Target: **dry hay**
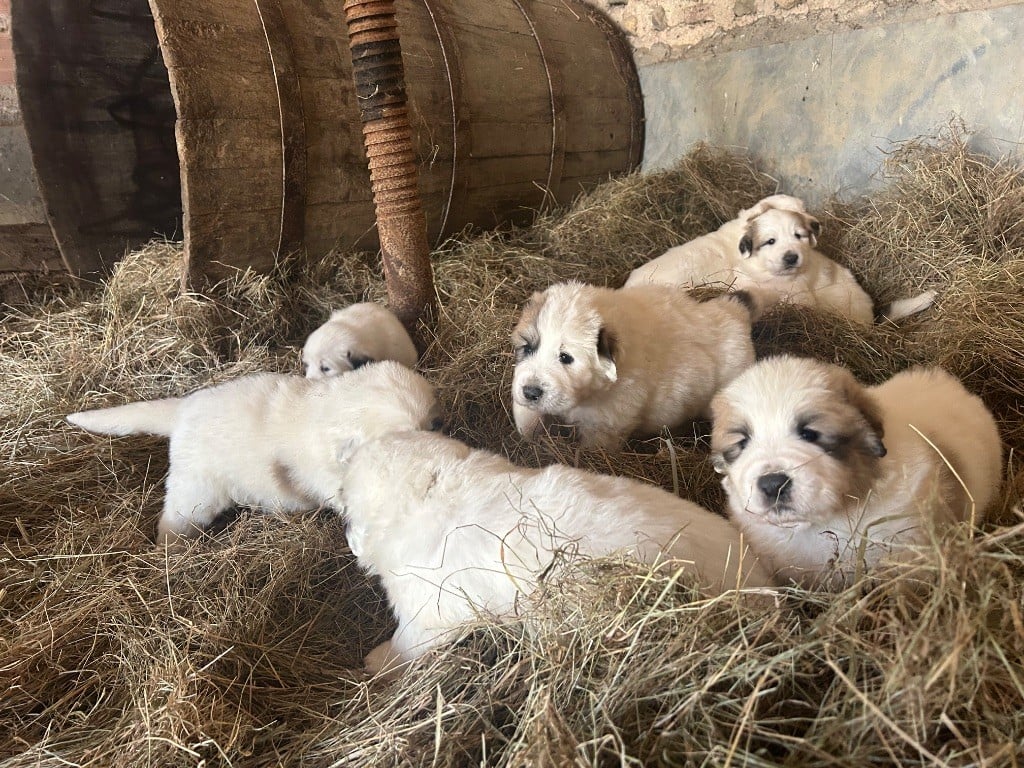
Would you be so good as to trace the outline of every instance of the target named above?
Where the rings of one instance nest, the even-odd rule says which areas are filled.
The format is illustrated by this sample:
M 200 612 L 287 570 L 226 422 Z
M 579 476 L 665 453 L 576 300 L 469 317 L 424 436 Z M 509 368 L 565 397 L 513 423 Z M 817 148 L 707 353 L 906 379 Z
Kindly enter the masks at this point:
M 675 571 L 616 561 L 568 564 L 547 580 L 526 616 L 502 625 L 485 622 L 453 646 L 427 657 L 400 683 L 366 681 L 359 658 L 391 629 L 381 593 L 354 567 L 339 519 L 323 512 L 290 519 L 244 513 L 183 556 L 168 557 L 150 547 L 166 466 L 165 447 L 156 439 L 91 437 L 62 424 L 63 414 L 80 408 L 176 393 L 259 369 L 298 371 L 298 345 L 333 306 L 385 294 L 375 258 L 337 255 L 310 269 L 287 263 L 273 276 L 242 274 L 202 296 L 177 294 L 181 247 L 155 244 L 127 257 L 103 288 L 44 291 L 34 301 L 3 309 L 0 516 L 4 542 L 0 597 L 0 765 L 704 765 L 1015 765 L 1024 736 L 1024 521 L 1019 510 L 1024 474 L 1014 452 L 1003 501 L 982 533 L 958 529 L 938 544 L 935 564 L 901 570 L 831 597 L 790 590 L 769 606 L 728 597 L 701 601 Z M 965 378 L 996 412 L 1009 448 L 1024 445 L 1023 382 L 1024 181 L 1016 170 L 972 155 L 960 133 L 939 141 L 907 144 L 891 158 L 889 187 L 869 201 L 823 214 L 826 246 L 884 300 L 930 285 L 943 291 L 936 309 L 903 325 L 863 329 L 824 315 L 777 310 L 756 328 L 759 352 L 791 350 L 845 363 L 870 382 L 916 362 L 940 362 Z M 565 213 L 545 217 L 532 228 L 451 243 L 434 257 L 441 311 L 421 368 L 437 384 L 459 437 L 529 464 L 558 460 L 650 480 L 717 509 L 723 500 L 701 435 L 646 441 L 620 456 L 579 455 L 568 445 L 526 446 L 513 434 L 506 401 L 512 367 L 508 332 L 529 292 L 571 276 L 609 284 L 664 247 L 712 228 L 775 187 L 744 158 L 701 146 L 670 172 L 609 182 Z

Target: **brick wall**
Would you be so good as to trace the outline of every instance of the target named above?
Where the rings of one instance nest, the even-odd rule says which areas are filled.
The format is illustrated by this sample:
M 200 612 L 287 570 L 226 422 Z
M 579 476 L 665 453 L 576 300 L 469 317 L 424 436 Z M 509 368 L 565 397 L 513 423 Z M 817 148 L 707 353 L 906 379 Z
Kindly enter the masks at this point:
M 11 32 L 11 0 L 0 0 L 0 126 L 7 125 L 18 125 L 21 121 L 15 90 L 15 79 Z
M 10 13 L 11 4 L 10 0 L 0 0 L 0 86 L 10 86 L 14 84 L 14 71 L 13 54 L 11 44 L 11 36 Z

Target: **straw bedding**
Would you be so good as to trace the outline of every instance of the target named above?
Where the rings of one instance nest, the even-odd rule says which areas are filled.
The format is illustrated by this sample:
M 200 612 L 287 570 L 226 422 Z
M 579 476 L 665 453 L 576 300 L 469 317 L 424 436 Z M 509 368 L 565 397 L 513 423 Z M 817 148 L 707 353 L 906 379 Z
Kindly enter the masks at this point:
M 1004 496 L 981 531 L 955 530 L 936 544 L 936 561 L 828 596 L 786 589 L 766 605 L 731 597 L 703 601 L 676 571 L 613 560 L 562 564 L 517 622 L 480 624 L 452 646 L 426 657 L 399 682 L 370 681 L 360 670 L 361 657 L 392 628 L 379 586 L 359 573 L 345 542 L 343 522 L 328 511 L 288 518 L 242 511 L 183 555 L 165 555 L 150 546 L 167 464 L 163 442 L 146 438 L 100 439 L 64 425 L 68 411 L 187 391 L 256 370 L 298 371 L 300 342 L 337 305 L 385 294 L 373 256 L 336 254 L 314 267 L 285 262 L 272 276 L 240 275 L 202 295 L 178 295 L 181 245 L 158 242 L 125 258 L 105 286 L 25 289 L 29 299 L 4 307 L 0 345 L 0 530 L 0 766 L 274 765 L 1019 765 L 1024 734 L 1024 479 L 1017 451 L 1024 442 L 1024 178 L 1016 168 L 972 155 L 964 135 L 954 131 L 940 140 L 905 143 L 887 160 L 885 186 L 869 200 L 823 213 L 823 250 L 852 268 L 879 302 L 933 286 L 941 292 L 936 308 L 901 325 L 864 329 L 825 315 L 778 309 L 755 328 L 759 354 L 787 350 L 841 362 L 872 383 L 914 363 L 936 362 L 959 374 L 995 411 L 1009 452 Z M 507 406 L 512 364 L 508 334 L 526 297 L 554 281 L 573 277 L 614 286 L 641 261 L 709 229 L 776 188 L 747 158 L 700 146 L 671 171 L 608 182 L 567 211 L 548 215 L 526 230 L 453 241 L 434 255 L 440 310 L 421 368 L 437 385 L 457 437 L 531 465 L 557 460 L 649 480 L 719 510 L 723 501 L 702 433 L 647 441 L 620 455 L 578 455 L 569 444 L 526 445 L 515 436 Z

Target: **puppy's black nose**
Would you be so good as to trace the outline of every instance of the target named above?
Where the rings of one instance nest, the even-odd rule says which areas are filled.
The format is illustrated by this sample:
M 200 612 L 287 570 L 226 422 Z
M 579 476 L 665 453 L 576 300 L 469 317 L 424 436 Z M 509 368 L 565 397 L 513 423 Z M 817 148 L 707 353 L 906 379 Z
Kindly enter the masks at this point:
M 791 251 L 784 254 L 783 258 L 783 262 L 786 267 L 792 267 L 796 265 L 799 259 L 799 254 Z
M 757 486 L 767 499 L 771 501 L 785 501 L 789 497 L 791 478 L 784 473 L 769 473 L 759 477 L 757 481 Z
M 543 390 L 541 387 L 534 385 L 525 385 L 522 390 L 525 398 L 532 402 L 539 400 L 543 394 Z

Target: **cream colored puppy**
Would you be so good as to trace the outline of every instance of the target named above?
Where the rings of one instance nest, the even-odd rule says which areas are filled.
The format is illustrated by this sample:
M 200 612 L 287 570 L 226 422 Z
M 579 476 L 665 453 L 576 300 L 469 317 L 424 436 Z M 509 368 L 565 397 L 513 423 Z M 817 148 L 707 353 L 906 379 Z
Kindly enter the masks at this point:
M 979 398 L 970 394 L 955 377 L 938 368 L 915 368 L 900 373 L 877 387 L 863 387 L 846 369 L 808 359 L 781 356 L 761 361 L 736 379 L 714 399 L 713 456 L 729 498 L 729 514 L 761 557 L 771 561 L 781 577 L 809 586 L 843 587 L 856 573 L 927 541 L 931 530 L 960 519 L 979 520 L 998 492 L 1002 469 L 1000 440 L 993 417 Z
M 306 341 L 302 354 L 302 363 L 306 377 L 314 379 L 338 375 L 358 368 L 368 363 L 386 360 L 395 360 L 410 368 L 416 367 L 418 353 L 410 336 L 393 312 L 382 305 L 371 302 L 362 302 L 332 312 L 330 319 L 310 334 Z
M 116 435 L 146 433 L 169 437 L 169 466 L 163 512 L 158 525 L 157 543 L 175 544 L 179 538 L 195 536 L 221 512 L 236 504 L 293 512 L 333 505 L 338 489 L 337 454 L 343 449 L 388 432 L 436 427 L 439 411 L 431 385 L 424 378 L 395 362 L 382 362 L 341 377 L 317 380 L 271 373 L 256 374 L 200 390 L 184 397 L 139 402 L 70 414 L 66 420 L 91 432 Z
M 459 626 L 484 613 L 498 618 L 513 616 L 545 572 L 563 556 L 574 554 L 595 557 L 622 553 L 651 564 L 662 556 L 674 559 L 712 594 L 740 586 L 762 587 L 773 583 L 766 571 L 744 551 L 739 533 L 727 520 L 659 488 L 638 481 L 592 473 L 558 464 L 541 469 L 521 468 L 498 456 L 433 432 L 391 434 L 358 446 L 350 455 L 342 457 L 341 498 L 348 523 L 348 541 L 361 566 L 381 578 L 399 625 L 392 638 L 372 651 L 365 661 L 371 671 L 398 667 L 451 638 Z
M 764 309 L 781 302 L 814 307 L 844 316 L 858 323 L 869 324 L 874 321 L 873 303 L 851 272 L 814 249 L 821 227 L 818 220 L 806 212 L 802 200 L 785 195 L 774 195 L 739 213 L 737 218 L 725 223 L 716 231 L 674 248 L 633 271 L 626 282 L 626 286 L 648 283 L 661 283 L 693 287 L 718 284 L 750 292 Z M 929 291 L 915 297 L 894 302 L 881 314 L 889 320 L 897 320 L 925 309 L 933 303 L 936 293 Z
M 512 388 L 513 414 L 518 431 L 529 439 L 542 429 L 544 422 L 574 425 L 583 447 L 618 448 L 630 435 L 649 436 L 671 427 L 710 415 L 708 407 L 714 393 L 754 361 L 750 314 L 740 295 L 721 297 L 700 304 L 680 288 L 661 285 L 643 285 L 616 290 L 571 282 L 554 285 L 532 297 L 512 334 L 516 357 Z

